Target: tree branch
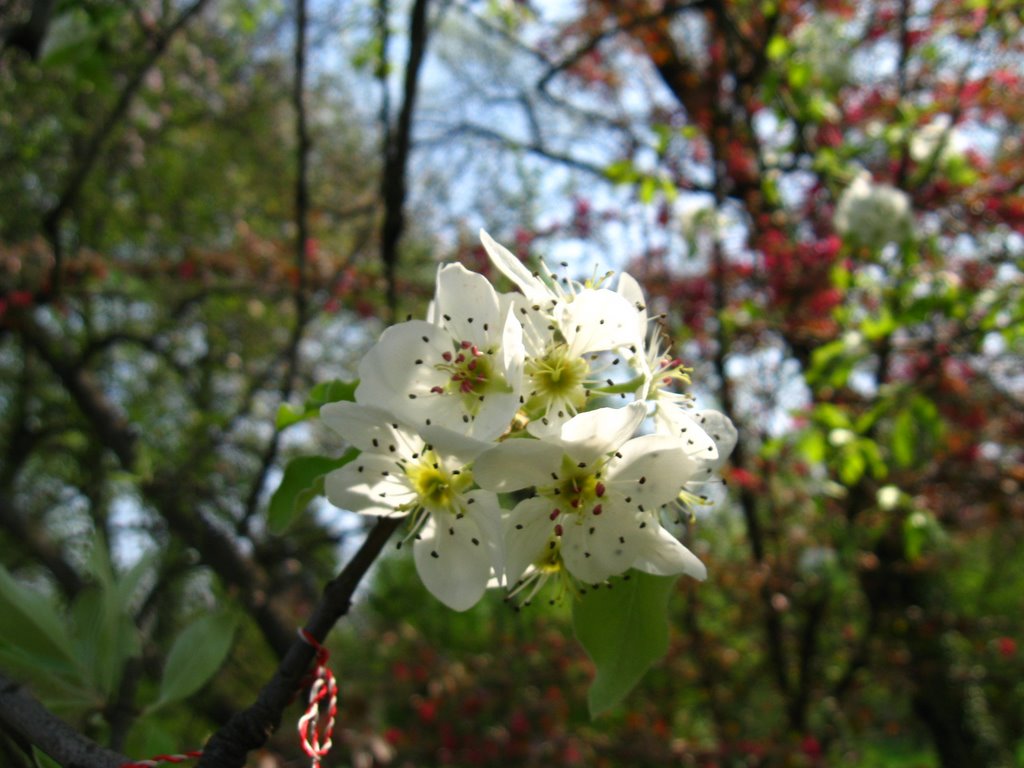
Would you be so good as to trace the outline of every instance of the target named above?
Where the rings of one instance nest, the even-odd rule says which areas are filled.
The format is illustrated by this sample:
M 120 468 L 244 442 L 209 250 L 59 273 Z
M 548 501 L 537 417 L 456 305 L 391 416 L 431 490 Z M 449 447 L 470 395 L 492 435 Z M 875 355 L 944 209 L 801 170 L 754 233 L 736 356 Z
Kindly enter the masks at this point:
M 85 182 L 99 158 L 103 146 L 118 124 L 122 120 L 143 83 L 146 75 L 163 54 L 170 42 L 206 4 L 209 0 L 197 0 L 186 8 L 171 25 L 156 34 L 142 62 L 127 82 L 113 108 L 101 122 L 86 143 L 85 148 L 77 155 L 82 159 L 73 169 L 55 203 L 43 216 L 42 229 L 50 244 L 54 257 L 53 278 L 50 292 L 55 295 L 60 292 L 62 249 L 60 234 L 60 225 L 64 216 L 75 204 Z
M 35 746 L 48 755 L 64 768 L 119 768 L 130 761 L 124 756 L 104 748 L 89 739 L 53 714 L 19 684 L 0 673 L 0 726 L 20 740 Z
M 397 312 L 397 285 L 398 243 L 404 229 L 404 207 L 407 194 L 407 169 L 411 143 L 412 118 L 414 113 L 418 87 L 418 79 L 427 44 L 427 12 L 429 0 L 416 0 L 411 12 L 408 61 L 406 66 L 403 91 L 403 101 L 394 131 L 388 131 L 385 149 L 385 159 L 382 183 L 382 196 L 385 208 L 381 237 L 381 258 L 384 266 L 387 283 L 387 300 L 393 321 Z
M 286 352 L 287 364 L 280 390 L 281 403 L 287 402 L 293 394 L 300 364 L 300 347 L 308 318 L 306 287 L 306 265 L 309 240 L 309 200 L 308 169 L 311 140 L 308 129 L 305 93 L 307 13 L 306 0 L 297 0 L 296 7 L 294 62 L 292 101 L 295 114 L 296 159 L 296 178 L 294 192 L 294 217 L 296 226 L 295 257 L 296 280 L 294 289 L 295 321 Z M 268 475 L 277 458 L 282 432 L 276 427 L 261 458 L 261 462 L 247 497 L 243 516 L 237 529 L 247 531 L 249 523 L 258 511 L 260 498 Z
M 32 557 L 40 563 L 50 572 L 66 597 L 71 598 L 78 594 L 84 586 L 82 580 L 77 572 L 64 557 L 60 549 L 47 534 L 44 527 L 37 525 L 16 510 L 13 501 L 4 491 L 0 490 L 0 526 L 6 530 L 14 541 L 18 542 L 19 547 L 30 552 Z
M 195 509 L 188 494 L 183 494 L 177 471 L 172 469 L 159 474 L 141 486 L 148 499 L 167 524 L 187 542 L 198 550 L 203 560 L 227 583 L 238 589 L 240 600 L 249 609 L 269 644 L 280 657 L 286 652 L 291 642 L 291 634 L 286 622 L 278 616 L 267 598 L 268 580 L 266 573 L 257 563 L 243 555 L 226 534 Z M 27 315 L 22 315 L 18 327 L 29 345 L 34 348 L 55 374 L 105 446 L 113 452 L 125 470 L 135 472 L 138 436 L 135 430 L 118 408 L 109 400 L 86 368 L 67 362 L 74 357 L 66 350 L 57 354 L 43 329 Z
M 299 636 L 292 640 L 289 648 L 270 681 L 265 685 L 252 705 L 235 715 L 213 735 L 205 747 L 197 768 L 240 768 L 244 765 L 247 753 L 262 746 L 279 724 L 284 711 L 299 689 L 314 657 L 314 648 Z M 361 580 L 403 518 L 381 518 L 369 533 L 364 543 L 338 576 L 326 585 L 322 596 L 304 628 L 317 642 L 322 643 L 335 623 L 349 611 L 353 594 Z

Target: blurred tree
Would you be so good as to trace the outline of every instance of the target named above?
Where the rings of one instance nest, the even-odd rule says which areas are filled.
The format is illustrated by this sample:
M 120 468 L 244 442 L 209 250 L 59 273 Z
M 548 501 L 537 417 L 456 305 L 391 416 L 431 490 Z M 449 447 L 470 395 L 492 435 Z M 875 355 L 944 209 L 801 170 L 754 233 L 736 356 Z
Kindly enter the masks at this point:
M 449 621 L 388 561 L 360 618 L 342 637 L 353 702 L 343 737 L 355 764 L 541 765 L 786 765 L 931 764 L 924 741 L 942 766 L 1010 765 L 1024 750 L 1021 636 L 1024 344 L 1021 20 L 1012 0 L 730 1 L 527 3 L 358 3 L 342 12 L 237 0 L 227 4 L 11 3 L 0 53 L 0 347 L 3 460 L 0 470 L 0 600 L 10 620 L 0 636 L 0 666 L 95 741 L 140 757 L 197 743 L 247 703 L 294 646 L 293 627 L 307 617 L 351 530 L 305 508 L 268 523 L 268 499 L 288 460 L 317 442 L 301 402 L 330 396 L 311 385 L 343 376 L 385 316 L 418 309 L 435 251 L 486 270 L 474 233 L 482 223 L 524 256 L 566 253 L 584 270 L 593 254 L 611 255 L 644 282 L 703 392 L 731 414 L 744 439 L 732 460 L 729 500 L 698 523 L 710 581 L 679 590 L 673 651 L 620 714 L 587 726 L 580 703 L 589 666 L 569 644 L 557 610 L 508 621 L 494 603 Z M 31 752 L 5 685 L 0 700 L 4 760 L 29 766 Z M 271 749 L 287 758 L 298 753 L 284 738 Z M 174 687 L 187 657 L 197 670 Z
M 321 39 L 328 19 L 311 21 L 303 3 L 287 9 L 243 1 L 215 11 L 201 0 L 191 5 L 58 3 L 36 57 L 11 42 L 0 61 L 4 171 L 0 185 L 0 347 L 3 456 L 0 489 L 1 604 L 12 612 L 0 646 L 4 670 L 33 681 L 35 694 L 97 741 L 133 754 L 173 751 L 182 737 L 198 743 L 214 724 L 223 723 L 296 641 L 294 625 L 306 617 L 351 530 L 310 512 L 294 520 L 287 537 L 270 534 L 265 516 L 268 493 L 279 482 L 282 459 L 317 441 L 316 431 L 274 418 L 279 405 L 305 398 L 314 380 L 341 374 L 365 339 L 362 318 L 377 314 L 389 290 L 377 266 L 379 165 L 345 84 L 332 73 L 309 66 L 309 28 Z M 233 669 L 190 721 L 181 703 L 222 666 L 238 628 Z M 31 763 L 25 736 L 4 717 L 4 749 L 12 766 Z M 415 277 L 401 291 L 411 307 L 416 303 Z
M 923 730 L 943 765 L 1008 765 L 1022 735 L 1015 715 L 991 705 L 1014 687 L 992 650 L 1021 631 L 1009 601 L 981 617 L 974 609 L 978 586 L 998 583 L 1019 553 L 1021 459 L 1022 198 L 1019 138 L 1021 19 L 1006 3 L 646 3 L 586 2 L 549 18 L 540 7 L 467 18 L 491 45 L 519 59 L 475 92 L 479 101 L 506 111 L 501 132 L 456 114 L 451 134 L 590 177 L 589 191 L 527 229 L 505 234 L 526 253 L 552 251 L 563 241 L 602 242 L 611 229 L 639 229 L 630 269 L 655 293 L 675 334 L 690 334 L 684 356 L 712 362 L 694 375 L 732 416 L 746 439 L 733 457 L 735 498 L 744 526 L 722 530 L 744 542 L 750 562 L 742 579 L 722 574 L 690 599 L 687 627 L 713 671 L 702 677 L 719 744 L 752 734 L 772 745 L 764 762 L 784 761 L 807 744 L 808 757 L 854 753 L 873 728 Z M 745 662 L 732 668 L 713 663 L 715 646 L 742 647 Z M 896 710 L 866 719 L 856 713 L 882 695 Z M 600 173 L 633 194 L 626 199 L 592 184 Z M 758 643 L 741 645 L 753 615 L 760 616 Z M 745 607 L 729 620 L 714 590 Z M 729 691 L 748 690 L 759 679 L 758 705 Z M 576 118 L 589 133 L 558 132 Z M 1008 549 L 974 559 L 997 539 Z M 710 558 L 726 552 L 715 534 Z

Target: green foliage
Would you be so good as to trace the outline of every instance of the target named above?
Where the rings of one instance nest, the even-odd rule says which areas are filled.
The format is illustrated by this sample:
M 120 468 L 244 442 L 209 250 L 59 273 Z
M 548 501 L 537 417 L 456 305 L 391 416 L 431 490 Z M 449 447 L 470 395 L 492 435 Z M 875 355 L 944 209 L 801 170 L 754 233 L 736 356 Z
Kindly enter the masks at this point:
M 221 668 L 232 646 L 238 617 L 234 611 L 223 609 L 198 618 L 177 636 L 168 654 L 161 679 L 158 698 L 148 707 L 151 712 L 174 702 L 183 700 L 197 691 Z
M 357 381 L 328 380 L 317 384 L 311 389 L 310 393 L 301 409 L 297 409 L 287 404 L 282 404 L 279 408 L 276 420 L 277 429 L 283 429 L 294 424 L 317 417 L 322 406 L 329 403 L 344 401 L 354 401 Z
M 14 580 L 6 568 L 0 564 L 0 612 L 6 619 L 0 623 L 0 654 L 5 664 L 22 672 L 31 672 L 51 678 L 72 678 L 79 673 L 78 658 L 59 613 L 47 597 Z
M 644 576 L 587 595 L 577 609 L 598 673 L 573 638 L 566 604 L 513 611 L 494 589 L 474 611 L 452 615 L 428 597 L 404 551 L 379 563 L 334 656 L 346 686 L 338 762 L 481 766 L 854 765 L 932 766 L 939 762 L 909 699 L 923 679 L 969 684 L 970 700 L 955 712 L 964 729 L 978 721 L 1024 764 L 1022 566 L 1019 360 L 1024 354 L 1021 248 L 1019 18 L 1008 1 L 972 0 L 913 13 L 907 31 L 884 3 L 674 5 L 652 20 L 623 5 L 583 2 L 552 21 L 521 3 L 458 4 L 432 32 L 431 51 L 450 45 L 459 108 L 447 109 L 440 86 L 422 94 L 431 111 L 416 145 L 397 287 L 405 311 L 414 309 L 439 259 L 477 260 L 476 225 L 514 227 L 519 251 L 581 254 L 568 269 L 629 264 L 668 326 L 685 326 L 702 399 L 727 382 L 746 451 L 729 470 L 730 500 L 700 518 L 697 539 L 710 579 L 674 601 L 664 674 L 647 675 L 623 698 L 646 664 L 627 639 L 639 629 L 653 659 L 665 630 L 620 604 Z M 303 348 L 283 381 L 298 314 L 293 191 L 298 143 L 292 97 L 292 7 L 273 0 L 226 0 L 179 31 L 133 95 L 122 90 L 183 5 L 57 2 L 39 60 L 8 44 L 0 52 L 0 201 L 0 550 L 0 664 L 100 742 L 120 738 L 106 718 L 124 681 L 138 717 L 122 748 L 138 758 L 200 742 L 224 713 L 247 704 L 276 662 L 254 623 L 235 613 L 234 596 L 265 599 L 298 624 L 360 531 L 330 532 L 303 509 L 335 465 L 308 424 L 322 403 L 353 397 L 344 377 L 383 312 L 383 267 L 375 261 L 381 206 L 377 78 L 399 73 L 406 53 L 402 12 L 384 20 L 393 41 L 385 48 L 372 4 L 347 5 L 313 34 L 307 95 L 312 151 Z M 860 169 L 907 192 L 920 227 L 914 239 L 874 252 L 827 248 L 838 196 Z M 671 202 L 677 194 L 722 198 L 706 215 L 731 214 L 718 251 L 690 232 L 686 264 L 679 262 L 680 230 Z M 181 522 L 209 524 L 263 577 L 258 585 L 231 582 L 196 529 Z M 920 153 L 921 128 L 947 114 L 972 151 Z M 582 230 L 556 213 L 579 190 L 600 203 Z M 106 436 L 124 420 L 137 458 L 121 463 Z M 287 728 L 267 752 L 282 763 L 301 758 Z M 545 94 L 534 93 L 536 63 L 560 61 Z M 94 154 L 87 153 L 124 94 L 130 103 Z M 958 630 L 952 665 L 926 642 Z M 60 296 L 46 295 L 54 281 L 52 236 L 63 246 Z M 465 115 L 481 118 L 486 145 L 466 142 Z M 86 161 L 94 163 L 74 201 L 60 199 Z M 41 224 L 57 202 L 69 202 L 54 235 Z M 111 407 L 98 420 L 81 398 L 93 390 Z M 662 81 L 637 89 L 636 62 Z M 290 463 L 266 449 L 282 430 Z M 310 392 L 302 405 L 281 404 L 282 391 Z M 882 504 L 881 484 L 900 488 L 895 505 Z M 532 144 L 504 129 L 530 122 Z M 284 477 L 265 508 L 267 477 Z M 11 28 L 34 3 L 14 3 Z M 732 376 L 733 359 L 759 375 Z M 656 589 L 637 599 L 665 605 Z M 196 606 L 222 606 L 197 621 Z
M 945 537 L 940 524 L 929 512 L 917 510 L 907 515 L 903 524 L 903 533 L 906 558 L 912 562 L 917 560 L 932 547 L 943 541 Z
M 651 665 L 663 656 L 668 648 L 669 627 L 666 617 L 666 605 L 676 579 L 672 577 L 660 577 L 634 571 L 623 578 L 614 580 L 604 587 L 590 590 L 573 605 L 573 624 L 575 635 L 595 665 L 597 674 L 587 696 L 591 716 L 597 716 L 619 703 L 638 682 Z
M 92 543 L 88 565 L 95 583 L 77 596 L 70 609 L 70 619 L 76 643 L 76 652 L 85 675 L 82 682 L 102 700 L 111 700 L 116 694 L 124 667 L 128 660 L 140 655 L 141 649 L 139 634 L 132 620 L 136 594 L 142 580 L 152 574 L 155 563 L 155 555 L 145 555 L 120 578 L 116 577 L 103 536 L 96 536 Z
M 285 468 L 281 482 L 270 499 L 268 510 L 268 526 L 273 533 L 280 533 L 285 530 L 295 517 L 315 498 L 323 495 L 323 481 L 326 474 L 345 465 L 357 457 L 360 452 L 353 448 L 336 458 L 320 456 L 300 456 L 289 461 Z
M 896 410 L 892 424 L 891 446 L 892 457 L 897 467 L 903 469 L 915 466 L 935 451 L 942 433 L 942 423 L 936 405 L 925 396 L 914 393 L 906 404 Z
M 62 768 L 55 760 L 43 752 L 38 747 L 33 746 L 32 750 L 34 763 L 35 761 L 37 768 Z

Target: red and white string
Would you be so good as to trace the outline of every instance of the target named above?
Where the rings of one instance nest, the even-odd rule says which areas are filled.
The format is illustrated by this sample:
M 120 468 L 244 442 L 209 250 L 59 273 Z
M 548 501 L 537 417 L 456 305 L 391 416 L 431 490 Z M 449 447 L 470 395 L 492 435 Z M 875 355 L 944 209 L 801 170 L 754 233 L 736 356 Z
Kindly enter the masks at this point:
M 320 768 L 320 761 L 330 752 L 337 713 L 338 690 L 335 677 L 327 665 L 329 653 L 305 628 L 297 632 L 302 639 L 316 651 L 316 666 L 309 680 L 310 689 L 307 709 L 298 721 L 298 730 L 303 750 L 312 760 L 312 768 Z M 178 764 L 202 757 L 202 751 L 191 751 L 186 753 L 157 755 L 151 758 L 124 764 L 119 768 L 151 768 L 163 764 Z
M 153 768 L 158 765 L 167 763 L 176 764 L 192 760 L 197 759 L 202 755 L 202 751 L 193 751 L 185 753 L 179 754 L 158 755 L 148 759 L 124 764 L 119 768 Z
M 300 637 L 316 650 L 316 666 L 310 688 L 307 709 L 298 722 L 298 730 L 303 750 L 312 760 L 312 768 L 319 768 L 321 759 L 328 754 L 332 746 L 333 732 L 337 714 L 338 689 L 335 677 L 327 665 L 329 653 L 313 636 L 304 629 L 299 630 Z

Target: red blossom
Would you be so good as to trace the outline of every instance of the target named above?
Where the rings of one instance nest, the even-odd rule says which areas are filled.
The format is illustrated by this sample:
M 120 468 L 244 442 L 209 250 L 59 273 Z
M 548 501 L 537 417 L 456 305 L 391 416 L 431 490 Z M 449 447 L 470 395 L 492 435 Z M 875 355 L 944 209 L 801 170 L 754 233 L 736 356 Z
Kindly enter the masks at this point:
M 416 704 L 416 713 L 420 720 L 425 723 L 433 723 L 436 721 L 438 712 L 438 702 L 433 699 L 424 699 Z
M 997 639 L 996 643 L 999 654 L 1004 658 L 1008 659 L 1016 655 L 1018 648 L 1018 644 L 1013 638 L 1004 636 Z
M 18 308 L 24 308 L 30 306 L 33 302 L 33 295 L 31 292 L 23 290 L 16 291 L 12 291 L 9 295 L 9 302 L 10 306 Z

